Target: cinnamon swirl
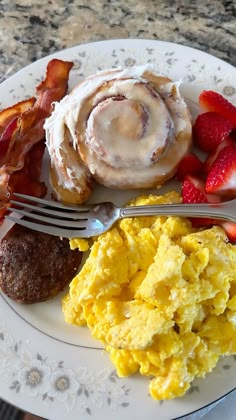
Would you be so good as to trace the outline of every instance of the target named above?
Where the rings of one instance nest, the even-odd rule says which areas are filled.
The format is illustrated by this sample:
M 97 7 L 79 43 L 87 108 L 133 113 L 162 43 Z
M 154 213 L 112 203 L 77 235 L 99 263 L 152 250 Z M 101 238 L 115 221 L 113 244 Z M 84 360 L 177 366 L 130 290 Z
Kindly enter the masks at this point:
M 179 162 L 188 151 L 191 143 L 192 128 L 190 114 L 186 104 L 179 91 L 179 85 L 163 75 L 158 74 L 148 65 L 123 70 L 119 69 L 113 69 L 100 72 L 87 78 L 60 102 L 55 104 L 55 110 L 45 124 L 47 145 L 51 162 L 51 176 L 52 184 L 56 198 L 63 201 L 78 203 L 85 201 L 91 193 L 93 180 L 108 187 L 119 189 L 144 188 L 152 188 L 162 184 L 174 175 Z

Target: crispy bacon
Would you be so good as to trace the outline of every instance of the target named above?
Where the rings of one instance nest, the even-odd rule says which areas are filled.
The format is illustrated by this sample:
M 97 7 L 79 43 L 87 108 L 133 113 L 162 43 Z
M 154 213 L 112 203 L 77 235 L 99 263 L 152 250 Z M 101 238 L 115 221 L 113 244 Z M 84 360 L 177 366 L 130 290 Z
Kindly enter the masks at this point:
M 68 79 L 73 63 L 56 59 L 52 59 L 48 64 L 45 78 L 36 88 L 36 96 L 21 102 L 0 112 L 0 223 L 10 205 L 9 200 L 13 192 L 19 192 L 41 197 L 46 194 L 46 186 L 40 181 L 41 167 L 45 144 L 44 143 L 44 125 L 45 119 L 51 114 L 53 102 L 59 101 L 66 94 L 68 87 Z
M 18 117 L 16 117 L 12 120 L 11 120 L 3 132 L 1 136 L 0 147 L 0 164 L 2 160 L 3 161 L 7 153 L 10 148 L 11 138 L 13 134 L 17 127 Z
M 3 132 L 11 121 L 15 118 L 18 117 L 24 112 L 33 106 L 36 100 L 35 96 L 30 98 L 16 104 L 1 111 L 0 112 L 0 136 L 1 136 Z
M 25 157 L 24 167 L 20 170 L 11 174 L 9 184 L 12 191 L 16 191 L 23 194 L 33 195 L 38 197 L 42 197 L 46 194 L 47 190 L 45 183 L 39 181 L 41 173 L 41 165 L 44 152 L 45 148 L 45 144 L 44 139 L 33 146 Z

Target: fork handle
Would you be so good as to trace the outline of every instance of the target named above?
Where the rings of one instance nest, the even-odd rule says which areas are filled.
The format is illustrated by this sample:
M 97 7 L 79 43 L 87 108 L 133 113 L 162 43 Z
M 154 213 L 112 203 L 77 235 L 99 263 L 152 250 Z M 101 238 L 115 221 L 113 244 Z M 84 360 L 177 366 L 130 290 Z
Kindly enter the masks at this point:
M 226 202 L 222 203 L 192 204 L 167 204 L 155 205 L 133 206 L 125 207 L 120 209 L 120 218 L 134 217 L 155 215 L 156 216 L 169 216 L 192 217 L 202 218 L 205 217 L 212 217 L 218 219 L 236 222 L 236 200 Z

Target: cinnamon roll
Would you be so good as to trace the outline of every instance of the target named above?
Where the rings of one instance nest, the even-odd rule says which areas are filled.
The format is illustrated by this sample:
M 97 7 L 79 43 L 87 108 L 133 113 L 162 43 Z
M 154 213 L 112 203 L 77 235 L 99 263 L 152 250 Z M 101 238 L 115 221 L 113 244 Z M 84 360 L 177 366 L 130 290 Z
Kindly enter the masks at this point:
M 89 77 L 77 86 L 60 102 L 56 103 L 54 111 L 45 124 L 46 140 L 51 162 L 51 176 L 52 184 L 56 198 L 63 201 L 78 203 L 85 201 L 91 193 L 93 180 L 108 187 L 119 189 L 151 188 L 161 185 L 173 176 L 180 161 L 188 151 L 191 143 L 192 127 L 190 114 L 186 104 L 179 91 L 179 84 L 164 76 L 156 73 L 150 66 L 142 66 L 125 70 L 115 69 L 103 71 Z

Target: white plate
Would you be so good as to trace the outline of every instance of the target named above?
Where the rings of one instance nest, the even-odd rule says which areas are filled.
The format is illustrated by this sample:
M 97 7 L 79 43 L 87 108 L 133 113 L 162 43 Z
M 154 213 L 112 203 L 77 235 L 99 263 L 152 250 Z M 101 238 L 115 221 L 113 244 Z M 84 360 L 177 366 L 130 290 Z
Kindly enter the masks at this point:
M 70 420 L 91 418 L 98 419 L 119 419 L 128 420 L 132 417 L 136 419 L 158 419 L 167 420 L 188 414 L 209 404 L 236 388 L 236 363 L 234 358 L 224 358 L 214 371 L 203 380 L 196 380 L 185 397 L 170 401 L 160 402 L 152 400 L 148 394 L 148 379 L 137 375 L 123 379 L 118 378 L 108 356 L 102 349 L 101 345 L 90 337 L 88 329 L 65 325 L 60 306 L 60 296 L 45 303 L 25 306 L 17 304 L 0 295 L 0 396 L 16 406 L 48 419 L 64 420 L 67 415 Z M 45 74 L 46 65 L 51 58 L 55 57 L 76 62 L 70 78 L 70 87 L 74 86 L 77 81 L 100 69 L 121 66 L 129 66 L 151 62 L 162 72 L 176 80 L 182 79 L 181 88 L 195 114 L 198 95 L 203 89 L 213 89 L 226 95 L 230 101 L 236 103 L 236 69 L 224 62 L 203 52 L 179 45 L 164 42 L 144 40 L 113 40 L 78 46 L 42 59 L 25 68 L 0 85 L 1 108 L 5 107 L 34 94 L 34 87 Z M 115 201 L 126 201 L 129 193 L 110 197 Z M 5 230 L 2 226 L 0 236 Z

